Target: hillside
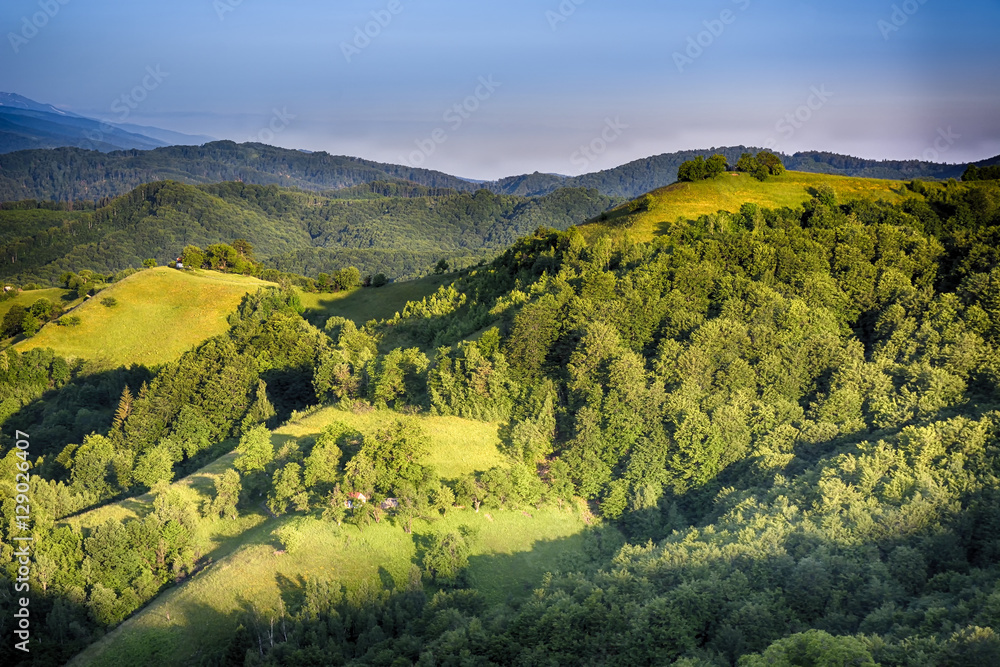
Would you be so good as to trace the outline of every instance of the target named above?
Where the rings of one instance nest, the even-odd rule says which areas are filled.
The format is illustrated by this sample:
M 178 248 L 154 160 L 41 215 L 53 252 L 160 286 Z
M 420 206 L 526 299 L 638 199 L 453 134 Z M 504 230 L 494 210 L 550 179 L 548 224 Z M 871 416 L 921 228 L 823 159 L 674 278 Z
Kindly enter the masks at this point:
M 904 182 L 790 171 L 762 182 L 744 173 L 728 172 L 714 178 L 695 182 L 678 183 L 653 191 L 634 204 L 625 204 L 580 227 L 589 236 L 600 230 L 628 230 L 629 235 L 639 241 L 648 241 L 667 232 L 672 223 L 693 220 L 722 211 L 737 213 L 744 204 L 753 204 L 763 208 L 798 208 L 815 197 L 820 187 L 827 186 L 833 189 L 839 201 L 862 200 L 896 203 L 919 195 L 908 190 Z
M 474 183 L 445 173 L 318 152 L 308 153 L 253 143 L 239 144 L 229 141 L 215 141 L 199 147 L 172 146 L 147 150 L 114 151 L 109 153 L 71 148 L 22 151 L 0 155 L 0 201 L 31 199 L 70 201 L 117 197 L 151 181 L 172 180 L 193 185 L 236 180 L 249 184 L 276 185 L 319 191 L 352 187 L 378 181 L 405 181 L 430 188 L 448 188 L 464 193 L 484 188 L 498 194 L 541 196 L 562 188 L 593 188 L 605 196 L 631 198 L 675 182 L 680 164 L 697 156 L 723 153 L 733 165 L 743 152 L 760 150 L 743 146 L 678 151 L 635 160 L 618 167 L 572 177 L 536 173 L 510 176 L 493 182 Z M 919 161 L 880 161 L 822 152 L 809 152 L 781 156 L 789 170 L 901 180 L 961 178 L 966 164 L 944 164 Z M 981 166 L 998 163 L 999 156 L 975 163 Z
M 33 532 L 39 546 L 35 606 L 50 665 L 82 650 L 78 664 L 146 664 L 167 660 L 244 664 L 409 664 L 459 654 L 481 664 L 603 664 L 788 664 L 842 655 L 859 665 L 974 665 L 1000 662 L 997 612 L 1000 494 L 1000 187 L 997 182 L 910 184 L 789 173 L 762 184 L 727 175 L 638 199 L 632 212 L 652 241 L 618 233 L 626 216 L 584 229 L 538 229 L 488 263 L 403 287 L 382 305 L 376 289 L 343 294 L 344 315 L 317 328 L 303 320 L 298 293 L 276 287 L 246 296 L 230 318 L 228 331 L 154 371 L 132 368 L 87 375 L 48 354 L 8 352 L 0 366 L 4 479 L 13 480 L 19 458 L 9 433 L 31 433 Z M 200 468 L 236 444 L 236 451 L 167 493 L 164 484 Z M 337 313 L 337 301 L 317 302 L 314 322 Z M 6 502 L 0 528 L 10 540 L 14 508 Z M 358 328 L 382 306 L 393 316 Z
M 201 184 L 232 181 L 316 190 L 338 189 L 376 181 L 403 180 L 429 187 L 444 187 L 462 191 L 475 191 L 478 187 L 462 179 L 438 172 L 342 156 L 332 156 L 324 152 L 308 153 L 253 143 L 237 144 L 231 141 L 218 141 L 199 146 L 170 146 L 147 151 L 134 150 L 105 153 L 75 148 L 21 151 L 0 155 L 0 202 L 26 199 L 89 200 L 120 196 L 141 185 L 152 181 L 173 180 L 188 184 Z
M 18 344 L 15 348 L 22 351 L 38 348 L 50 348 L 63 357 L 99 361 L 108 368 L 132 364 L 151 366 L 175 359 L 191 347 L 228 329 L 227 319 L 246 293 L 268 284 L 253 278 L 207 271 L 190 272 L 161 267 L 139 272 L 107 288 L 63 317 L 77 316 L 81 320 L 78 326 L 61 326 L 55 322 L 49 323 L 35 336 Z M 108 298 L 114 298 L 118 304 L 110 308 L 100 302 Z
M 161 664 L 182 666 L 207 657 L 219 658 L 248 608 L 264 618 L 280 613 L 282 605 L 293 604 L 295 582 L 316 581 L 346 586 L 351 593 L 387 585 L 402 590 L 412 583 L 412 569 L 431 536 L 461 529 L 471 532 L 469 584 L 491 602 L 524 597 L 558 562 L 583 557 L 585 523 L 572 511 L 545 510 L 528 516 L 518 511 L 457 509 L 431 520 L 419 521 L 410 535 L 388 521 L 362 529 L 314 518 L 272 517 L 257 507 L 235 520 L 201 520 L 198 535 L 210 564 L 191 578 L 165 591 L 153 602 L 68 664 L 77 665 Z M 430 438 L 428 463 L 447 479 L 486 470 L 500 461 L 495 425 L 447 417 L 422 417 L 417 422 Z M 360 414 L 329 408 L 304 416 L 274 431 L 271 439 L 276 447 L 316 437 L 330 423 L 341 423 L 367 434 L 399 418 L 389 410 Z M 171 486 L 176 502 L 200 505 L 214 497 L 213 482 L 234 465 L 231 453 Z M 154 513 L 152 493 L 75 516 L 67 523 L 91 532 L 109 520 L 139 519 Z M 291 526 L 309 536 L 301 548 L 286 553 L 274 532 L 281 526 Z
M 500 251 L 519 237 L 543 225 L 564 229 L 608 209 L 619 201 L 591 191 L 561 190 L 537 199 L 497 195 L 481 190 L 473 194 L 434 190 L 386 183 L 356 193 L 359 198 L 329 197 L 290 189 L 234 183 L 194 186 L 168 181 L 144 185 L 89 212 L 28 209 L 32 202 L 0 209 L 0 257 L 10 258 L 0 267 L 0 276 L 20 282 L 34 281 L 54 283 L 62 273 L 86 268 L 105 273 L 140 266 L 147 257 L 164 263 L 177 256 L 186 245 L 206 246 L 245 238 L 254 246 L 256 256 L 271 267 L 313 277 L 354 264 L 364 275 L 383 273 L 394 280 L 426 274 L 440 258 L 448 258 L 452 265 L 474 263 Z

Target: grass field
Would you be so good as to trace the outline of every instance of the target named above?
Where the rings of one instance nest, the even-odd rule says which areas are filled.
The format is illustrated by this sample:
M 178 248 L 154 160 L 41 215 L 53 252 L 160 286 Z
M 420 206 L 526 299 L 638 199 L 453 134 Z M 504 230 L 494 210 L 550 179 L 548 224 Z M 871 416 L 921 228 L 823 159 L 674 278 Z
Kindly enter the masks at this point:
M 301 293 L 301 301 L 306 310 L 304 315 L 309 321 L 321 327 L 329 317 L 337 315 L 352 320 L 358 327 L 373 319 L 379 320 L 393 317 L 396 312 L 401 312 L 408 301 L 419 300 L 433 293 L 452 278 L 442 275 L 433 275 L 416 280 L 389 284 L 379 288 L 363 288 L 347 292 L 329 293 Z
M 18 344 L 18 350 L 46 347 L 53 348 L 60 356 L 104 361 L 114 366 L 132 364 L 154 365 L 172 360 L 199 343 L 228 329 L 227 318 L 246 293 L 271 284 L 250 277 L 206 271 L 190 272 L 161 267 L 137 273 L 107 288 L 70 313 L 81 318 L 81 325 L 70 327 L 49 323 L 35 336 Z M 118 303 L 113 307 L 103 306 L 101 299 L 114 297 Z
M 443 479 L 455 479 L 467 473 L 487 470 L 501 461 L 498 445 L 497 425 L 454 417 L 426 416 L 408 417 L 389 410 L 375 410 L 367 412 L 353 412 L 334 407 L 329 407 L 299 419 L 274 431 L 277 438 L 290 436 L 297 438 L 320 433 L 324 427 L 334 421 L 339 421 L 363 433 L 370 433 L 399 419 L 419 419 L 420 426 L 430 438 L 431 446 L 426 463 L 434 467 Z
M 529 510 L 453 510 L 445 517 L 415 522 L 412 536 L 387 519 L 362 531 L 355 526 L 326 523 L 312 516 L 271 518 L 253 510 L 235 521 L 205 520 L 202 540 L 212 564 L 188 580 L 163 592 L 158 598 L 75 658 L 71 665 L 196 665 L 201 657 L 225 646 L 244 612 L 254 608 L 267 619 L 283 606 L 291 606 L 308 578 L 325 579 L 345 584 L 349 591 L 365 586 L 402 588 L 407 583 L 412 566 L 420 564 L 422 550 L 432 534 L 460 530 L 468 535 L 471 551 L 467 581 L 493 603 L 527 596 L 546 572 L 555 570 L 568 557 L 583 553 L 585 524 L 578 507 L 548 508 Z M 405 417 L 389 411 L 353 412 L 324 407 L 274 431 L 272 438 L 277 447 L 291 438 L 311 437 L 332 421 L 341 421 L 365 434 L 398 418 L 418 419 L 432 440 L 430 462 L 447 478 L 498 464 L 496 425 L 448 417 Z M 93 510 L 68 521 L 87 529 L 111 518 L 139 517 L 148 512 L 151 499 L 148 495 Z M 232 452 L 172 486 L 197 501 L 210 497 L 214 479 L 232 465 Z M 299 551 L 283 553 L 273 530 L 290 522 L 307 538 Z
M 13 305 L 20 305 L 27 309 L 37 300 L 44 298 L 64 308 L 71 308 L 82 300 L 76 297 L 76 291 L 58 288 L 49 288 L 44 289 L 24 291 L 12 299 L 0 302 L 0 322 Z
M 834 189 L 839 203 L 855 199 L 869 199 L 896 202 L 911 196 L 920 196 L 905 190 L 905 182 L 789 171 L 780 176 L 761 182 L 745 174 L 732 172 L 699 182 L 678 183 L 650 192 L 653 202 L 648 210 L 633 214 L 634 221 L 629 228 L 629 235 L 637 241 L 649 241 L 659 234 L 665 225 L 682 220 L 691 220 L 720 211 L 737 212 L 744 203 L 754 203 L 765 208 L 797 207 L 810 200 L 818 186 L 828 185 Z M 593 221 L 581 227 L 581 231 L 590 237 L 620 225 L 630 216 L 626 206 L 610 211 L 605 221 Z

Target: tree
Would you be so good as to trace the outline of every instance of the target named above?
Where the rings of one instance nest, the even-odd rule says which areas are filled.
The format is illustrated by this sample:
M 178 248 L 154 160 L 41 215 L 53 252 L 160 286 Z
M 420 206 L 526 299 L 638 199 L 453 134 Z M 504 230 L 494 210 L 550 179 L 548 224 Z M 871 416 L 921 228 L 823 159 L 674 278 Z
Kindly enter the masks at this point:
M 189 245 L 184 248 L 181 256 L 182 262 L 186 268 L 197 269 L 202 268 L 206 261 L 206 257 L 205 252 L 198 247 L 193 245 Z
M 209 245 L 206 249 L 206 258 L 211 268 L 225 272 L 234 266 L 237 262 L 239 256 L 236 250 L 230 245 L 223 243 Z
M 173 466 L 174 461 L 169 450 L 169 446 L 162 442 L 156 446 L 138 457 L 133 474 L 133 480 L 150 488 L 162 481 L 171 481 L 174 475 Z
M 296 501 L 298 495 L 302 493 L 304 489 L 301 478 L 301 466 L 297 463 L 291 462 L 275 471 L 273 479 L 273 486 L 272 493 L 268 501 L 268 507 L 276 514 L 283 514 L 287 510 L 288 504 Z
M 348 497 L 341 489 L 338 483 L 327 497 L 327 502 L 322 515 L 324 520 L 331 520 L 336 522 L 338 526 L 342 524 L 347 512 L 347 505 Z
M 259 425 L 254 427 L 242 436 L 236 449 L 237 455 L 234 465 L 243 475 L 264 470 L 274 457 L 274 447 L 271 441 L 271 433 L 266 427 Z
M 306 459 L 304 483 L 306 487 L 321 493 L 332 487 L 337 480 L 342 451 L 338 445 L 341 439 L 352 431 L 346 426 L 338 421 L 327 426 L 316 440 L 312 450 Z
M 0 326 L 0 337 L 6 338 L 20 334 L 22 331 L 22 323 L 28 312 L 21 304 L 14 304 L 6 313 Z
M 705 164 L 705 178 L 712 178 L 728 171 L 728 159 L 723 155 L 719 154 L 715 154 L 708 159 Z
M 242 489 L 242 485 L 239 473 L 233 469 L 228 469 L 221 477 L 217 477 L 214 481 L 216 496 L 212 501 L 209 514 L 225 518 L 235 519 L 238 515 L 237 506 Z
M 25 314 L 21 323 L 21 327 L 25 336 L 30 337 L 34 336 L 40 329 L 43 323 L 34 315 L 30 313 Z
M 446 259 L 442 258 L 437 263 L 435 266 L 434 271 L 435 274 L 443 274 L 447 272 L 450 267 L 449 263 Z
M 470 549 L 465 539 L 460 533 L 452 531 L 444 535 L 438 534 L 433 535 L 431 543 L 426 552 L 423 559 L 423 568 L 428 577 L 438 585 L 444 587 L 460 587 L 464 576 L 464 571 L 468 564 Z
M 796 667 L 802 665 L 808 665 L 812 667 L 841 667 L 847 665 L 862 667 L 875 667 L 876 663 L 862 640 L 852 637 L 837 637 L 820 630 L 813 629 L 803 633 L 794 634 L 789 637 L 776 641 L 761 654 L 747 655 L 740 659 L 738 667 Z
M 154 268 L 158 266 L 158 264 L 156 260 L 152 258 L 147 259 L 143 260 L 143 266 L 148 269 L 150 268 Z

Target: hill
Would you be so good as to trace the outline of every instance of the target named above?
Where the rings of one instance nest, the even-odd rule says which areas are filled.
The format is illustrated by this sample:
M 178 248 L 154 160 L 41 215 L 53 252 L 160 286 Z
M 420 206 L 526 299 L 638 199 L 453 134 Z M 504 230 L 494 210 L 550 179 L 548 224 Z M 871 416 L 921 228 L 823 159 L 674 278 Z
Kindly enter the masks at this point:
M 120 196 L 143 184 L 155 181 L 173 180 L 188 184 L 202 184 L 226 181 L 239 181 L 251 184 L 293 187 L 316 191 L 349 187 L 377 181 L 405 180 L 422 186 L 451 188 L 460 191 L 475 191 L 479 186 L 441 172 L 380 163 L 346 156 L 332 156 L 324 152 L 308 153 L 253 143 L 237 144 L 231 141 L 218 141 L 199 146 L 172 146 L 146 151 L 113 151 L 109 153 L 73 148 L 21 151 L 0 155 L 0 201 L 31 199 L 90 200 Z
M 63 317 L 77 316 L 81 320 L 78 326 L 61 326 L 55 322 L 48 324 L 35 336 L 18 344 L 15 348 L 21 351 L 38 348 L 50 348 L 63 357 L 100 361 L 109 368 L 130 364 L 155 365 L 178 358 L 182 353 L 209 338 L 224 332 L 228 327 L 227 318 L 246 293 L 268 284 L 253 278 L 207 271 L 190 272 L 161 267 L 139 272 L 107 288 Z M 100 303 L 109 297 L 118 303 L 111 308 Z
M 105 152 L 126 149 L 149 149 L 175 144 L 203 143 L 212 139 L 205 137 L 196 137 L 157 128 L 126 124 L 112 124 L 81 116 L 16 94 L 0 92 L 0 154 L 23 150 L 68 147 L 76 147 Z
M 216 141 L 197 147 L 172 146 L 147 150 L 114 151 L 107 153 L 71 148 L 24 151 L 0 155 L 0 201 L 35 199 L 67 201 L 92 200 L 120 196 L 145 183 L 169 179 L 188 184 L 234 181 L 263 185 L 276 185 L 319 191 L 352 187 L 378 181 L 402 181 L 433 188 L 448 188 L 465 193 L 483 188 L 498 194 L 541 196 L 562 188 L 592 188 L 606 196 L 632 198 L 675 182 L 680 164 L 699 155 L 724 154 L 733 165 L 743 152 L 756 152 L 760 149 L 738 146 L 673 152 L 636 160 L 612 169 L 571 177 L 539 173 L 510 176 L 493 182 L 473 182 L 440 172 L 318 152 L 310 153 L 253 143 L 239 144 L 229 141 Z M 904 180 L 960 178 L 966 165 L 915 161 L 879 161 L 821 152 L 807 152 L 780 156 L 788 168 L 810 172 Z M 1000 156 L 975 163 L 981 166 L 998 163 Z
M 473 194 L 386 183 L 368 185 L 353 194 L 359 198 L 331 197 L 289 189 L 233 183 L 195 186 L 163 181 L 142 186 L 91 211 L 35 211 L 34 206 L 50 206 L 33 202 L 0 207 L 0 256 L 11 259 L 0 267 L 0 276 L 19 281 L 55 282 L 62 273 L 86 268 L 105 273 L 140 266 L 147 257 L 163 263 L 177 256 L 187 244 L 200 246 L 246 238 L 255 248 L 257 257 L 276 269 L 312 276 L 354 265 L 365 275 L 383 273 L 394 279 L 424 275 L 440 258 L 449 258 L 452 264 L 472 264 L 499 251 L 519 237 L 541 226 L 566 228 L 612 207 L 619 201 L 591 191 L 563 190 L 538 198 L 497 195 L 481 190 Z
M 761 182 L 745 173 L 728 172 L 714 178 L 693 182 L 682 182 L 655 190 L 634 203 L 622 205 L 580 228 L 590 236 L 597 230 L 627 229 L 636 240 L 647 241 L 666 232 L 671 224 L 680 221 L 690 221 L 722 211 L 736 214 L 745 203 L 754 204 L 762 208 L 798 208 L 815 197 L 820 187 L 831 187 L 839 201 L 859 200 L 898 202 L 918 195 L 907 189 L 906 184 L 899 181 L 789 171 Z
M 281 613 L 281 608 L 298 604 L 293 587 L 307 580 L 345 586 L 352 595 L 386 586 L 402 590 L 413 585 L 412 569 L 432 536 L 462 529 L 470 535 L 469 585 L 493 602 L 522 598 L 540 582 L 545 572 L 574 557 L 584 559 L 584 523 L 577 512 L 548 509 L 527 514 L 516 511 L 456 509 L 428 521 L 418 521 L 411 535 L 387 520 L 362 529 L 312 518 L 272 517 L 256 508 L 235 520 L 204 519 L 199 522 L 201 548 L 210 564 L 182 583 L 163 592 L 156 600 L 78 656 L 70 665 L 108 665 L 141 664 L 186 665 L 209 656 L 218 659 L 248 609 L 265 618 Z M 429 463 L 448 479 L 486 470 L 501 460 L 496 448 L 496 425 L 448 417 L 413 418 L 430 437 Z M 315 437 L 330 423 L 341 423 L 367 434 L 400 418 L 395 412 L 379 411 L 359 414 L 328 407 L 305 416 L 275 430 L 271 438 L 276 448 Z M 232 453 L 172 485 L 176 503 L 203 504 L 214 496 L 213 482 L 234 465 Z M 92 532 L 107 521 L 143 518 L 154 512 L 152 493 L 75 516 L 67 524 Z M 309 536 L 300 548 L 286 553 L 274 531 L 287 526 Z
M 452 274 L 439 289 L 390 318 L 361 328 L 336 320 L 322 332 L 302 321 L 294 292 L 278 288 L 247 297 L 231 319 L 229 331 L 148 377 L 109 373 L 91 383 L 45 355 L 4 355 L 0 378 L 14 395 L 3 428 L 32 434 L 32 508 L 39 559 L 33 578 L 33 629 L 55 661 L 63 647 L 97 642 L 78 659 L 143 665 L 180 655 L 189 662 L 411 664 L 458 654 L 472 663 L 593 664 L 804 664 L 962 665 L 1000 662 L 997 607 L 1000 497 L 1000 186 L 995 182 L 890 185 L 792 174 L 763 183 L 703 182 L 662 194 L 687 207 L 684 224 L 663 223 L 649 243 L 623 235 L 538 229 L 489 263 Z M 232 473 L 227 460 L 177 493 L 141 499 L 231 439 L 240 441 Z M 712 188 L 732 187 L 753 200 L 719 213 L 727 193 L 705 194 Z M 9 437 L 0 475 L 13 482 L 20 457 Z M 10 541 L 15 509 L 5 502 L 0 530 Z M 86 535 L 53 524 L 89 517 Z M 631 214 L 655 209 L 660 195 L 636 202 Z M 142 609 L 167 582 L 183 583 Z M 288 419 L 275 436 L 261 424 Z

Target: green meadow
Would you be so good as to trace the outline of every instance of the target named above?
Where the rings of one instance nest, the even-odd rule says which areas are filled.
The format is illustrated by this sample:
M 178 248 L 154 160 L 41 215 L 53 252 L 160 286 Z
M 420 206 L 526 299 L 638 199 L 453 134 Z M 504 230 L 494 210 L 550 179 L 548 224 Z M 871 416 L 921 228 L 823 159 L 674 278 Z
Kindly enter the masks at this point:
M 246 293 L 272 284 L 250 277 L 206 271 L 179 271 L 165 266 L 139 272 L 103 290 L 62 317 L 79 316 L 80 324 L 76 326 L 61 326 L 54 322 L 48 324 L 33 337 L 18 344 L 16 349 L 52 348 L 59 356 L 106 362 L 109 366 L 137 364 L 152 365 L 172 360 L 203 341 L 228 330 L 227 317 L 238 305 Z M 109 307 L 100 302 L 109 297 L 117 300 L 117 305 Z
M 466 580 L 492 604 L 522 598 L 541 582 L 543 575 L 583 556 L 585 522 L 583 506 L 523 510 L 457 509 L 416 522 L 410 535 L 388 517 L 362 530 L 346 523 L 340 526 L 317 518 L 319 513 L 273 518 L 259 507 L 245 508 L 237 520 L 202 519 L 199 540 L 209 565 L 185 581 L 165 590 L 146 606 L 75 658 L 71 665 L 141 666 L 148 665 L 191 665 L 224 646 L 247 611 L 253 611 L 267 620 L 295 603 L 308 579 L 327 580 L 344 585 L 349 592 L 406 587 L 432 534 L 459 531 L 467 535 L 471 550 Z M 328 424 L 338 421 L 367 434 L 398 419 L 416 419 L 431 441 L 427 461 L 446 479 L 489 468 L 501 462 L 496 425 L 451 417 L 405 416 L 388 410 L 352 411 L 329 407 L 306 412 L 273 432 L 272 441 L 277 449 L 290 440 L 315 436 Z M 66 521 L 87 531 L 112 518 L 124 519 L 140 517 L 151 511 L 151 493 L 98 508 Z M 236 454 L 230 453 L 171 486 L 198 505 L 214 496 L 214 480 L 232 466 Z M 273 531 L 290 523 L 305 537 L 302 547 L 286 553 Z
M 724 211 L 735 213 L 746 203 L 756 204 L 763 208 L 795 208 L 810 200 L 820 186 L 827 185 L 833 188 L 840 203 L 854 199 L 883 200 L 894 203 L 915 195 L 907 190 L 903 181 L 861 178 L 788 171 L 780 176 L 772 177 L 762 183 L 745 173 L 729 172 L 704 181 L 678 183 L 655 190 L 648 195 L 650 204 L 645 210 L 630 214 L 628 204 L 611 211 L 604 218 L 591 221 L 580 228 L 586 235 L 592 236 L 608 229 L 627 227 L 629 235 L 639 242 L 648 242 L 663 232 L 666 227 L 675 222 L 696 219 L 702 216 Z

